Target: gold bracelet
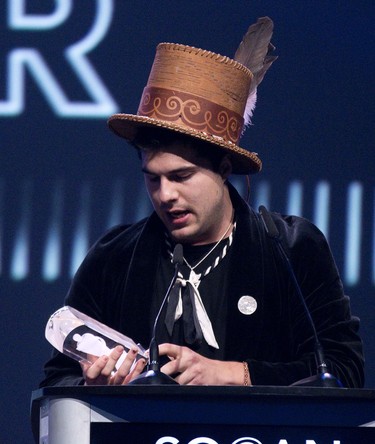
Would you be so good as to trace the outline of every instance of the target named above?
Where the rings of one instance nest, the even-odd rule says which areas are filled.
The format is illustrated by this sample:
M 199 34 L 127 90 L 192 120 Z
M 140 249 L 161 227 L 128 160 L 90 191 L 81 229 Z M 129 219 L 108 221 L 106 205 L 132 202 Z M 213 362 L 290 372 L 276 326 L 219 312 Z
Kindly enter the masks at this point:
M 247 362 L 245 361 L 243 361 L 244 371 L 244 386 L 249 386 L 250 384 L 249 368 Z

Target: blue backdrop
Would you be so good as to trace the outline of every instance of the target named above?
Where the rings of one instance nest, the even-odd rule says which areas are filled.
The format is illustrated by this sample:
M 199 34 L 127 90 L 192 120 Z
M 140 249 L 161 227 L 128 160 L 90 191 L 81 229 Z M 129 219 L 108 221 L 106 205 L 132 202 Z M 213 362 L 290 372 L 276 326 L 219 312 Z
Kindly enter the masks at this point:
M 42 364 L 49 357 L 50 348 L 44 337 L 44 328 L 49 315 L 62 305 L 71 277 L 91 243 L 111 225 L 135 221 L 150 211 L 135 153 L 107 129 L 106 118 L 116 111 L 135 113 L 152 64 L 156 45 L 163 41 L 190 44 L 232 57 L 249 25 L 265 14 L 275 21 L 274 43 L 279 58 L 271 68 L 260 88 L 253 123 L 244 136 L 241 145 L 259 153 L 264 165 L 263 171 L 252 179 L 251 203 L 256 207 L 261 203 L 276 211 L 300 214 L 314 221 L 328 237 L 355 314 L 361 318 L 367 363 L 367 387 L 375 387 L 374 315 L 375 249 L 374 60 L 373 55 L 375 6 L 371 0 L 268 1 L 264 0 L 199 1 L 57 0 L 53 1 L 1 0 L 0 5 L 0 216 L 0 342 L 3 359 L 0 434 L 0 443 L 32 443 L 29 420 L 29 397 L 42 377 Z M 245 188 L 244 179 L 233 177 L 235 184 L 240 190 Z

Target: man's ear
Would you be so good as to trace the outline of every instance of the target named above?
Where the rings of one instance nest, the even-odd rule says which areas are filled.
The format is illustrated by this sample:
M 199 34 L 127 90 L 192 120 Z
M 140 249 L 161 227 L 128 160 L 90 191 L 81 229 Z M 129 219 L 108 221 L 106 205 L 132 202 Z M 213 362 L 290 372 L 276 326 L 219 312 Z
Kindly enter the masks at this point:
M 219 173 L 224 180 L 224 181 L 231 175 L 232 171 L 232 163 L 231 163 L 229 155 L 225 155 L 227 156 L 224 156 L 219 166 Z

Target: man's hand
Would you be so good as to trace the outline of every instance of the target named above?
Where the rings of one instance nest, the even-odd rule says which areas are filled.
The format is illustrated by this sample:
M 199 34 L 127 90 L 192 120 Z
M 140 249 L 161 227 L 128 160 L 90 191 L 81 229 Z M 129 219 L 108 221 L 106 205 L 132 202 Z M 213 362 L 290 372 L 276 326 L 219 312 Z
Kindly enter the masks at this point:
M 200 355 L 188 348 L 172 344 L 163 344 L 159 346 L 160 356 L 165 355 L 169 357 L 171 361 L 164 365 L 161 370 L 168 375 L 176 375 L 174 379 L 181 385 L 244 385 L 244 364 L 240 362 L 227 362 L 209 359 Z
M 124 350 L 122 346 L 116 346 L 108 356 L 100 356 L 92 365 L 82 363 L 81 365 L 85 381 L 85 385 L 122 385 L 126 384 L 139 375 L 143 370 L 146 364 L 145 360 L 141 359 L 135 363 L 135 359 L 139 350 L 136 348 L 129 350 L 126 357 L 117 371 L 115 367 Z

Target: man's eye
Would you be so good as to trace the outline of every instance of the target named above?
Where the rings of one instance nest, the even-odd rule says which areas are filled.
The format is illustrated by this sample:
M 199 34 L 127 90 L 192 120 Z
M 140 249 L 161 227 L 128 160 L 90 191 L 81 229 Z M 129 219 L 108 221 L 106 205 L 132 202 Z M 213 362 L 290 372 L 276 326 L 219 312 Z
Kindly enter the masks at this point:
M 177 182 L 183 182 L 189 179 L 192 175 L 192 174 L 188 173 L 190 174 L 178 175 L 173 178 L 173 180 L 175 180 Z

